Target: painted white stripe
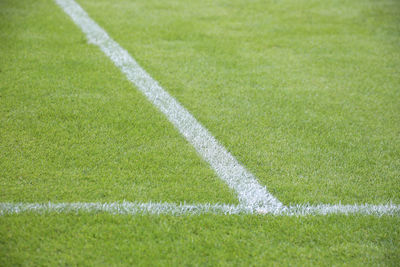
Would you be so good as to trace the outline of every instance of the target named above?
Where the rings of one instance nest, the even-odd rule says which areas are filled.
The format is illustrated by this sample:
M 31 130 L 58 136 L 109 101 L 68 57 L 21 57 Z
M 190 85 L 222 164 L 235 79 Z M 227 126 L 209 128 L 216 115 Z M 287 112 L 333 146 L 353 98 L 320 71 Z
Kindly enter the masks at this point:
M 166 214 L 174 215 L 195 214 L 203 214 L 207 213 L 216 214 L 231 214 L 252 213 L 253 211 L 245 206 L 222 204 L 194 204 L 196 205 L 186 204 L 160 203 L 134 203 L 130 202 L 114 203 L 84 203 L 80 202 L 72 203 L 0 203 L 0 215 L 11 214 L 17 214 L 29 212 L 34 213 L 44 213 L 48 212 L 57 213 L 75 213 L 77 212 L 92 213 L 102 212 L 114 214 L 129 214 L 133 215 L 138 214 L 151 214 L 155 215 Z
M 382 204 L 378 205 L 370 204 L 349 204 L 345 205 L 341 204 L 328 204 L 308 205 L 302 204 L 289 206 L 287 210 L 281 212 L 282 215 L 296 216 L 317 215 L 329 215 L 333 214 L 352 215 L 360 214 L 361 215 L 369 215 L 380 216 L 387 215 L 396 216 L 400 216 L 400 205 L 390 203 L 388 204 Z
M 335 214 L 342 215 L 351 215 L 394 216 L 400 216 L 400 205 L 391 204 L 379 205 L 361 204 L 363 205 L 340 205 L 342 204 L 332 205 L 325 204 L 319 205 L 298 205 L 290 206 L 286 209 L 279 212 L 274 211 L 264 212 L 259 212 L 256 208 L 252 209 L 247 206 L 241 205 L 217 204 L 184 204 L 162 203 L 134 203 L 130 202 L 114 203 L 85 203 L 81 202 L 73 203 L 0 203 L 0 215 L 28 213 L 95 213 L 126 214 L 130 215 L 145 214 L 157 215 L 164 214 L 180 216 L 178 215 L 222 214 L 226 215 L 241 214 L 253 214 L 264 215 L 271 214 L 277 216 L 298 216 L 321 215 L 331 215 Z
M 143 69 L 139 65 L 120 45 L 110 38 L 106 32 L 95 22 L 91 19 L 85 11 L 73 0 L 55 0 L 58 5 L 62 8 L 81 29 L 86 35 L 89 42 L 98 46 L 114 63 L 139 90 L 162 112 L 166 115 L 169 120 L 194 147 L 201 156 L 205 160 L 210 164 L 220 178 L 226 182 L 228 186 L 237 192 L 241 204 L 252 208 L 256 207 L 267 212 L 274 210 L 278 212 L 285 208 L 281 202 L 268 192 L 266 188 L 258 183 L 255 177 L 238 162 L 193 116 L 170 95 Z

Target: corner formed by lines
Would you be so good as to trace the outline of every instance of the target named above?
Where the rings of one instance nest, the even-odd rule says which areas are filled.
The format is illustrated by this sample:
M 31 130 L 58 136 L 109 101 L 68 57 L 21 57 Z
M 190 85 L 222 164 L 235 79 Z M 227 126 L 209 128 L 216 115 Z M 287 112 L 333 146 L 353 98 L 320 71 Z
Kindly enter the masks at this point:
M 262 210 L 274 210 L 277 212 L 285 208 L 282 203 L 267 191 L 266 187 L 259 184 L 256 178 L 229 153 L 213 136 L 208 130 L 204 127 L 173 97 L 158 84 L 135 60 L 131 55 L 116 42 L 94 21 L 89 16 L 74 0 L 54 0 L 85 34 L 89 42 L 99 47 L 126 76 L 147 98 L 151 103 L 161 111 L 182 135 L 196 150 L 201 157 L 209 164 L 219 177 L 231 188 L 236 192 L 241 205 L 251 208 L 258 208 Z
M 140 214 L 158 215 L 162 214 L 175 215 L 219 214 L 223 215 L 246 214 L 286 216 L 327 215 L 335 214 L 352 215 L 357 214 L 379 216 L 387 215 L 392 216 L 400 216 L 400 205 L 390 203 L 381 205 L 365 204 L 357 205 L 327 204 L 311 205 L 305 204 L 285 206 L 276 198 L 267 191 L 266 187 L 259 184 L 256 178 L 229 153 L 183 106 L 163 89 L 121 46 L 109 37 L 107 33 L 96 23 L 88 15 L 74 0 L 54 0 L 86 35 L 89 42 L 98 46 L 126 76 L 168 119 L 197 151 L 202 158 L 207 161 L 220 178 L 231 188 L 236 192 L 239 199 L 239 205 L 221 204 L 203 204 L 147 203 L 125 202 L 103 203 L 96 202 L 92 203 L 79 202 L 71 203 L 16 203 L 0 202 L 0 216 L 25 213 L 102 213 L 135 215 Z

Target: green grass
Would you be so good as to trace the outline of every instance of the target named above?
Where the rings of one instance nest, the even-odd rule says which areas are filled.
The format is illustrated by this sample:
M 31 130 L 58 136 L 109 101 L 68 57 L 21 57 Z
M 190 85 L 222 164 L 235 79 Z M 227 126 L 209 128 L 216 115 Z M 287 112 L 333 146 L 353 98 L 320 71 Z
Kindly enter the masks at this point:
M 396 1 L 295 1 L 180 1 L 101 1 L 83 0 L 82 4 L 95 20 L 109 32 L 111 36 L 132 54 L 144 68 L 185 106 L 247 167 L 280 199 L 286 203 L 336 203 L 385 202 L 389 200 L 400 202 L 400 107 L 399 103 L 400 49 L 400 4 Z
M 277 1 L 174 1 L 80 0 L 79 4 L 169 92 L 175 97 L 283 203 L 400 203 L 400 78 L 400 3 L 391 0 Z M 84 35 L 51 0 L 1 0 L 0 9 L 0 202 L 159 201 L 198 203 L 238 203 L 234 193 L 224 184 L 164 117 L 146 100 L 97 47 L 88 44 Z M 337 216 L 288 217 L 203 215 L 199 216 L 137 216 L 98 214 L 27 214 L 0 216 L 0 265 L 198 265 L 397 265 L 400 260 L 400 221 L 399 217 Z
M 99 265 L 103 266 L 118 265 L 207 265 L 211 266 L 222 265 L 308 265 L 327 266 L 338 265 L 355 266 L 398 265 L 400 258 L 400 239 L 399 218 L 384 217 L 380 218 L 373 217 L 337 216 L 296 218 L 292 217 L 255 216 L 233 216 L 211 215 L 174 217 L 170 216 L 116 216 L 103 214 L 55 215 L 39 215 L 26 214 L 15 216 L 7 216 L 1 219 L 0 231 L 2 251 L 7 255 L 0 256 L 0 264 L 5 265 Z
M 0 201 L 44 202 L 49 201 L 121 201 L 222 202 L 237 203 L 235 196 L 198 156 L 195 151 L 179 134 L 173 127 L 124 77 L 102 53 L 97 47 L 88 45 L 84 36 L 52 1 L 2 1 L 1 35 L 1 88 L 0 109 L 1 115 L 0 166 L 1 172 Z

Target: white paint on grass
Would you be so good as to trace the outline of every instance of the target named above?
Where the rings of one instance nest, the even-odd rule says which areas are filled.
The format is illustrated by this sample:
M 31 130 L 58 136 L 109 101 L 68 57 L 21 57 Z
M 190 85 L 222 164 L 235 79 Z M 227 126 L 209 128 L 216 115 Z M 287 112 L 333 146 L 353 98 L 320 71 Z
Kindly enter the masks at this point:
M 400 205 L 390 203 L 388 204 L 382 204 L 378 205 L 370 204 L 324 204 L 313 205 L 303 204 L 289 206 L 287 210 L 280 213 L 283 215 L 295 216 L 318 215 L 329 215 L 333 214 L 352 215 L 369 215 L 380 216 L 387 215 L 396 216 L 400 216 Z
M 128 214 L 132 215 L 141 214 L 149 214 L 158 215 L 162 214 L 177 215 L 191 214 L 195 215 L 208 213 L 213 214 L 235 214 L 252 213 L 253 211 L 246 206 L 222 204 L 185 204 L 163 203 L 136 203 L 132 202 L 100 203 L 85 203 L 81 202 L 71 203 L 0 203 L 0 215 L 11 214 L 17 214 L 29 212 L 34 213 L 87 213 L 97 213 L 99 212 L 115 214 Z
M 120 214 L 135 215 L 142 214 L 159 215 L 163 214 L 170 215 L 189 215 L 212 214 L 234 215 L 235 214 L 255 214 L 262 215 L 271 214 L 277 216 L 297 216 L 320 215 L 330 215 L 334 214 L 351 215 L 396 216 L 400 216 L 400 205 L 391 204 L 379 205 L 361 204 L 363 205 L 341 205 L 343 204 L 331 205 L 326 204 L 320 205 L 298 205 L 290 206 L 279 212 L 260 212 L 256 209 L 241 205 L 217 204 L 185 204 L 163 203 L 135 203 L 131 202 L 111 203 L 85 203 L 81 202 L 73 203 L 0 203 L 0 215 L 28 213 L 101 213 Z
M 265 187 L 260 185 L 254 176 L 239 163 L 189 112 L 160 86 L 120 45 L 110 38 L 106 32 L 95 22 L 91 19 L 85 11 L 73 0 L 55 0 L 58 5 L 62 8 L 81 29 L 86 35 L 89 42 L 98 46 L 142 93 L 162 112 L 166 115 L 169 120 L 194 147 L 201 156 L 205 160 L 210 164 L 220 178 L 226 182 L 238 195 L 240 203 L 251 208 L 257 208 L 261 211 L 268 212 L 280 212 L 285 209 L 282 203 L 269 193 Z

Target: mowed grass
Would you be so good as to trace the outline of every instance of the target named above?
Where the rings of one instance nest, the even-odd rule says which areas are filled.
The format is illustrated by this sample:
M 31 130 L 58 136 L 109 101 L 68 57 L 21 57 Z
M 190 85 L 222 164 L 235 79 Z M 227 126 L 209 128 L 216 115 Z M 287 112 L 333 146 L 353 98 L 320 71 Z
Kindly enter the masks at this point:
M 44 202 L 77 201 L 95 202 L 118 201 L 162 201 L 195 203 L 218 202 L 237 203 L 235 196 L 197 155 L 195 151 L 164 118 L 124 77 L 102 53 L 97 47 L 89 46 L 84 36 L 52 1 L 2 1 L 1 12 L 1 89 L 0 108 L 1 116 L 0 201 Z
M 399 1 L 347 0 L 323 1 L 234 1 L 230 0 L 208 1 L 129 1 L 84 0 L 79 1 L 96 21 L 109 32 L 112 37 L 131 53 L 152 76 L 185 106 L 276 196 L 285 203 L 364 203 L 384 203 L 390 200 L 400 203 L 400 47 L 400 5 Z
M 186 107 L 272 192 L 285 203 L 385 203 L 389 201 L 399 203 L 399 110 L 399 5 L 394 1 L 356 1 L 247 1 L 79 1 L 92 17 L 118 42 L 129 51 L 154 78 Z M 88 44 L 84 36 L 65 14 L 50 0 L 2 0 L 0 4 L 0 202 L 160 201 L 199 203 L 212 202 L 237 203 L 235 196 L 157 110 L 140 94 L 96 47 Z M 202 215 L 198 216 L 135 216 L 102 214 L 41 214 L 0 215 L 0 265 L 269 265 L 397 265 L 400 260 L 400 217 L 342 216 L 321 216 L 299 217 Z
M 398 266 L 400 255 L 399 243 L 400 239 L 399 218 L 385 217 L 332 216 L 316 217 L 233 216 L 213 215 L 173 217 L 174 216 L 118 216 L 106 214 L 50 215 L 25 214 L 16 216 L 8 216 L 0 219 L 0 228 L 1 244 L 0 265 L 45 265 L 116 266 L 120 265 L 163 266 L 179 265 L 192 266 L 233 266 L 265 265 L 304 266 L 375 266 L 379 265 Z

